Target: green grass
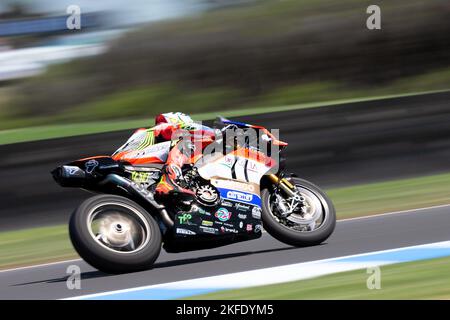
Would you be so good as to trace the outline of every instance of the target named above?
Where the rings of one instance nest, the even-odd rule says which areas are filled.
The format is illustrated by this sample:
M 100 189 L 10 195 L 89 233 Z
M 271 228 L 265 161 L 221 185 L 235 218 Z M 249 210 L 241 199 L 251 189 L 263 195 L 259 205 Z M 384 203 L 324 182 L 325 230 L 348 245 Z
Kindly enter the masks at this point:
M 338 219 L 348 218 L 393 211 L 417 208 L 450 203 L 450 173 L 437 175 L 362 185 L 326 190 L 336 207 Z M 0 269 L 5 269 L 17 266 L 21 266 L 73 258 L 77 257 L 69 241 L 66 225 L 56 226 L 5 232 L 0 233 Z
M 59 225 L 58 226 L 44 227 L 7 232 L 0 233 L 0 269 L 4 269 L 17 266 L 23 266 L 69 259 L 77 257 L 71 245 L 68 235 L 67 225 Z
M 0 145 L 22 142 L 81 135 L 137 128 L 140 127 L 149 127 L 154 123 L 152 118 L 144 118 L 132 120 L 117 120 L 70 123 L 70 118 L 63 118 L 59 121 L 65 124 L 54 124 L 35 126 L 4 130 L 0 131 Z M 219 114 L 226 117 L 236 117 L 246 115 L 255 115 L 274 112 L 278 112 L 326 106 L 337 106 L 355 102 L 373 101 L 395 97 L 402 97 L 418 95 L 426 93 L 449 91 L 450 89 L 442 89 L 442 90 L 410 92 L 411 93 L 370 96 L 359 98 L 332 100 L 294 104 L 288 104 L 296 100 L 293 98 L 286 100 L 287 105 L 269 106 L 250 106 L 236 110 L 217 111 L 207 112 L 200 112 L 192 114 L 193 118 L 198 121 L 214 119 Z M 91 118 L 95 119 L 97 114 L 102 114 L 109 104 L 101 101 L 98 101 L 84 106 L 80 106 L 79 110 L 90 111 L 94 113 Z M 230 92 L 218 92 L 210 95 L 208 99 L 215 99 L 222 94 L 233 94 Z M 118 94 L 113 96 L 121 100 L 129 95 Z M 277 96 L 270 98 L 277 102 L 282 102 L 282 100 L 277 100 Z M 114 110 L 118 109 L 120 104 L 114 104 Z M 203 105 L 200 111 L 209 109 Z M 29 123 L 16 120 L 24 125 Z M 138 94 L 145 95 L 145 91 Z M 190 97 L 195 102 L 196 98 Z
M 348 218 L 367 215 L 432 206 L 443 204 L 450 204 L 450 173 L 445 174 L 426 176 L 414 178 L 397 180 L 333 189 L 326 191 L 335 205 L 337 212 L 339 218 Z
M 381 289 L 368 290 L 366 283 L 370 275 L 366 273 L 366 269 L 333 274 L 312 279 L 291 282 L 273 285 L 247 288 L 238 290 L 230 290 L 192 297 L 189 299 L 254 299 L 258 300 L 269 299 L 302 299 L 307 300 L 318 299 L 322 300 L 333 299 L 450 299 L 450 274 L 449 269 L 450 257 L 434 259 L 385 266 L 381 267 Z

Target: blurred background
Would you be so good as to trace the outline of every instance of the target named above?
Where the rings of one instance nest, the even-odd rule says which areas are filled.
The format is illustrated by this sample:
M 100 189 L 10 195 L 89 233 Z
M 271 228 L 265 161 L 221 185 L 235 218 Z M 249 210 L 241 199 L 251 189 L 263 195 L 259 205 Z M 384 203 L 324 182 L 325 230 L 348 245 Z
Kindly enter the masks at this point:
M 57 233 L 49 239 L 49 228 L 42 232 L 49 246 L 30 247 L 45 240 L 35 241 L 31 232 L 10 237 L 24 239 L 13 249 L 24 254 L 0 257 L 0 265 L 15 265 L 48 257 L 58 259 L 74 256 L 63 225 L 77 204 L 90 195 L 80 190 L 63 189 L 55 184 L 48 172 L 58 165 L 82 157 L 111 153 L 138 127 L 152 125 L 154 116 L 161 112 L 180 111 L 191 114 L 198 120 L 211 120 L 218 114 L 280 130 L 281 139 L 288 142 L 288 168 L 327 189 L 336 205 L 339 218 L 370 214 L 449 203 L 450 165 L 450 0 L 395 0 L 389 1 L 337 0 L 135 0 L 126 2 L 117 0 L 2 0 L 0 4 L 0 169 L 2 180 L 0 187 L 0 231 L 8 231 L 30 227 L 58 225 Z M 68 5 L 78 5 L 81 10 L 81 30 L 68 30 L 66 25 Z M 381 9 L 381 30 L 367 30 L 368 5 L 378 5 Z M 0 250 L 13 250 L 3 244 L 0 232 Z
M 196 113 L 209 111 L 271 106 L 429 90 L 447 89 L 450 77 L 449 61 L 450 7 L 449 1 L 400 0 L 378 3 L 382 10 L 382 30 L 367 30 L 366 25 L 366 8 L 378 1 L 286 0 L 168 0 L 132 1 L 125 6 L 118 0 L 76 1 L 82 11 L 82 30 L 66 30 L 66 8 L 75 1 L 46 1 L 6 0 L 0 6 L 0 130 L 39 125 L 147 117 L 169 109 Z

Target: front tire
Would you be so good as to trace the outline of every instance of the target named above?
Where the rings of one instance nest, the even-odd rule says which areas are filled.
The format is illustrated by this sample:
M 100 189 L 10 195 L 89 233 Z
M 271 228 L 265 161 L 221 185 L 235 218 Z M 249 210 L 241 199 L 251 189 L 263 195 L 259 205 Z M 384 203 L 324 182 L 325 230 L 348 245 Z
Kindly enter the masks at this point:
M 98 195 L 86 200 L 73 212 L 69 224 L 69 235 L 75 249 L 86 262 L 100 271 L 112 274 L 133 272 L 150 269 L 161 251 L 162 237 L 157 222 L 138 204 L 124 197 L 113 195 Z
M 289 181 L 304 190 L 311 196 L 312 195 L 316 197 L 315 201 L 320 204 L 321 208 L 323 211 L 323 219 L 318 227 L 310 231 L 304 231 L 294 230 L 283 224 L 279 220 L 276 214 L 273 213 L 271 206 L 271 190 L 267 188 L 263 189 L 261 194 L 262 206 L 262 217 L 264 229 L 273 237 L 280 241 L 290 245 L 300 247 L 317 245 L 323 242 L 331 235 L 335 228 L 336 220 L 336 213 L 333 204 L 327 195 L 317 186 L 306 180 L 297 178 L 291 178 Z

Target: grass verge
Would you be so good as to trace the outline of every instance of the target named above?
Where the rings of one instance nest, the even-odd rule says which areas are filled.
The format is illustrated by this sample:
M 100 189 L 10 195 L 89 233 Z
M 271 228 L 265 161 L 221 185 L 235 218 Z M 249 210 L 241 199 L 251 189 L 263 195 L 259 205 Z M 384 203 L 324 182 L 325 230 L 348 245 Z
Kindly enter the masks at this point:
M 450 173 L 445 174 L 398 180 L 327 190 L 337 210 L 338 219 L 342 219 L 388 212 L 446 204 L 450 204 Z M 78 257 L 73 250 L 68 237 L 66 225 L 56 226 L 5 232 L 0 233 L 0 269 L 5 269 L 13 267 L 36 264 L 73 258 Z
M 282 299 L 295 300 L 299 299 L 306 300 L 318 299 L 322 300 L 357 299 L 450 299 L 450 275 L 448 268 L 450 261 L 450 257 L 434 259 L 385 266 L 381 267 L 381 289 L 368 290 L 366 283 L 368 276 L 365 269 L 334 274 L 311 279 L 291 282 L 280 284 L 248 288 L 237 290 L 230 290 L 192 297 L 191 299 L 257 299 L 269 299 L 273 300 Z

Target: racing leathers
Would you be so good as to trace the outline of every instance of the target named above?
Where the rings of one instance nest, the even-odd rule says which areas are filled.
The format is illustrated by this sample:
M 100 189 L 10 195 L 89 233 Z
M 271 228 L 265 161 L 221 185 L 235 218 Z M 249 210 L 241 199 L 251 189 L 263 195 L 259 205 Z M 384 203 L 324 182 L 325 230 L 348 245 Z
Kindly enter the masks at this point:
M 155 192 L 158 199 L 167 200 L 170 195 L 175 196 L 181 200 L 189 200 L 194 196 L 194 192 L 186 188 L 182 187 L 184 180 L 182 169 L 185 164 L 194 163 L 201 157 L 201 151 L 205 146 L 214 141 L 214 130 L 208 127 L 195 123 L 184 124 L 182 123 L 169 123 L 163 122 L 149 129 L 139 129 L 130 137 L 126 143 L 112 155 L 115 160 L 128 162 L 133 165 L 137 165 L 144 166 L 149 163 L 165 163 L 162 172 L 161 178 L 156 187 Z M 158 145 L 161 146 L 161 153 L 156 152 L 156 156 L 153 148 Z M 152 152 L 146 152 L 147 149 Z

